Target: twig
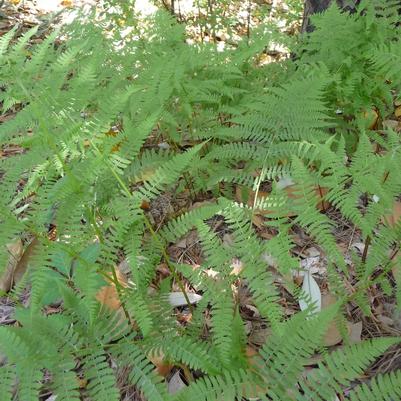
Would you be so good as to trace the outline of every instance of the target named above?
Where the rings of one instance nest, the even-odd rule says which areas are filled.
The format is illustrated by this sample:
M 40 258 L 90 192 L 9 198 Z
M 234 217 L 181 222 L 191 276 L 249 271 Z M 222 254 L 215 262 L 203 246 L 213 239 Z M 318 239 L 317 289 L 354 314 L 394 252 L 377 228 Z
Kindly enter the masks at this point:
M 250 30 L 251 12 L 251 0 L 248 0 L 248 6 L 247 13 L 248 11 L 247 18 L 247 43 L 249 46 L 250 36 Z
M 368 252 L 368 249 L 370 245 L 371 241 L 371 237 L 369 236 L 367 236 L 365 243 L 364 249 L 363 250 L 362 259 L 362 263 L 365 263 L 366 261 L 367 256 Z

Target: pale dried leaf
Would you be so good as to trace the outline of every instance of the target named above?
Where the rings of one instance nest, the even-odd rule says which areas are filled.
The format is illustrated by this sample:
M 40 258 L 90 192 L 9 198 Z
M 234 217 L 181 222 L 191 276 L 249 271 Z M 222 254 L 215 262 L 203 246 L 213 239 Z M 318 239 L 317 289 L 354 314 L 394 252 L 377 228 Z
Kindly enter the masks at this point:
M 277 183 L 277 188 L 282 189 L 284 189 L 293 185 L 294 185 L 294 182 L 291 177 L 287 176 L 280 178 L 278 182 Z
M 180 373 L 178 370 L 171 378 L 168 383 L 168 391 L 170 394 L 174 394 L 176 393 L 185 387 L 187 386 L 181 378 Z
M 241 260 L 237 259 L 234 259 L 232 262 L 231 266 L 230 266 L 232 269 L 230 273 L 231 275 L 235 275 L 238 276 L 242 271 L 244 267 L 244 266 Z
M 399 127 L 399 121 L 395 120 L 384 120 L 382 123 L 384 128 L 391 129 L 395 131 L 397 131 Z
M 335 321 L 332 321 L 328 327 L 324 337 L 324 346 L 332 346 L 337 344 L 342 341 L 342 337 Z M 336 297 L 330 293 L 322 294 L 322 310 L 329 307 L 337 302 Z
M 22 242 L 19 238 L 13 242 L 6 245 L 9 255 L 8 262 L 6 267 L 0 279 L 0 291 L 8 292 L 12 287 L 22 276 L 25 271 L 21 272 L 17 272 L 17 267 L 23 253 L 23 247 Z
M 362 329 L 363 325 L 361 320 L 360 322 L 354 323 L 348 323 L 349 335 L 349 339 L 351 344 L 355 344 L 361 342 L 361 337 Z
M 383 223 L 387 223 L 392 227 L 393 227 L 397 224 L 398 224 L 401 218 L 401 201 L 395 201 L 393 205 L 392 212 L 387 215 L 383 217 L 382 221 Z
M 320 289 L 317 283 L 310 272 L 306 270 L 304 277 L 302 287 L 303 293 L 307 295 L 307 298 L 309 298 L 314 306 L 314 310 L 318 312 L 321 310 L 322 303 L 322 299 Z M 299 300 L 300 310 L 306 310 L 310 305 L 303 298 Z
M 185 297 L 183 293 L 181 292 L 170 292 L 168 295 L 168 299 L 171 306 L 176 307 L 188 305 Z M 194 293 L 187 293 L 188 298 L 190 303 L 194 304 L 198 302 L 202 299 L 202 296 Z

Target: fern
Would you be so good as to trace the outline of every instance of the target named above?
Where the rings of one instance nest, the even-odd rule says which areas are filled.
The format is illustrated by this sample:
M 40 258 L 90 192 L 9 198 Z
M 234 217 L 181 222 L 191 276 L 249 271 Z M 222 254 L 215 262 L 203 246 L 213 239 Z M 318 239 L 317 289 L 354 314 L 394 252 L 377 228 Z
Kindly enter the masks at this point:
M 317 30 L 294 41 L 264 25 L 254 31 L 248 41 L 218 53 L 213 45 L 186 44 L 185 28 L 161 12 L 143 22 L 131 17 L 132 33 L 125 40 L 117 30 L 105 35 L 105 21 L 80 19 L 34 45 L 36 27 L 18 38 L 14 29 L 0 38 L 1 108 L 0 144 L 5 153 L 0 162 L 0 270 L 7 266 L 9 256 L 7 246 L 20 236 L 34 243 L 23 279 L 11 295 L 16 299 L 29 288 L 29 305 L 16 307 L 16 325 L 0 327 L 0 351 L 7 358 L 0 370 L 0 400 L 31 401 L 50 391 L 61 400 L 120 400 L 117 371 L 128 371 L 128 382 L 149 401 L 262 399 L 282 401 L 331 400 L 351 385 L 349 400 L 399 399 L 399 372 L 377 375 L 364 384 L 361 378 L 371 364 L 399 339 L 383 338 L 333 350 L 324 348 L 324 336 L 332 323 L 345 321 L 345 305 L 350 301 L 366 314 L 372 313 L 368 290 L 372 287 L 400 300 L 401 277 L 396 267 L 401 235 L 400 224 L 386 220 L 401 192 L 398 172 L 401 161 L 400 137 L 396 131 L 370 129 L 364 117 L 372 109 L 380 115 L 379 124 L 393 113 L 393 96 L 399 89 L 400 29 L 395 5 L 364 1 L 356 14 L 341 13 L 335 6 L 313 20 Z M 327 258 L 327 285 L 340 301 L 319 313 L 310 309 L 288 318 L 282 294 L 288 290 L 294 303 L 306 296 L 291 280 L 303 260 L 293 232 L 305 233 Z M 250 358 L 240 290 L 246 291 L 247 303 L 272 333 Z M 337 215 L 365 242 L 362 254 L 353 254 L 350 270 L 336 244 Z M 186 374 L 186 386 L 176 394 L 169 394 L 166 379 L 158 374 L 152 361 L 155 354 Z M 174 255 L 171 247 L 190 233 L 196 235 L 201 257 L 199 265 Z M 259 66 L 260 51 L 279 42 L 290 45 L 296 58 Z M 163 195 L 184 200 L 185 206 L 174 204 L 174 213 L 153 225 L 152 212 Z M 196 305 L 172 308 L 167 293 L 178 290 L 203 296 Z M 99 290 L 112 284 L 116 311 L 98 301 Z M 315 353 L 322 354 L 322 360 L 306 379 L 303 367 Z M 124 258 L 127 266 L 128 281 L 120 284 L 115 269 Z M 241 205 L 234 195 L 238 186 L 255 201 Z M 16 155 L 7 154 L 10 145 L 19 147 Z M 57 303 L 57 314 L 45 313 Z M 290 179 L 290 186 L 283 189 L 282 181 Z M 176 318 L 181 314 L 189 319 L 184 322 Z M 268 229 L 269 239 L 259 235 Z
M 384 400 L 395 399 L 400 396 L 400 372 L 398 371 L 384 375 L 380 375 L 375 378 L 368 384 L 364 384 L 359 386 L 350 393 L 350 400 L 352 401 L 367 400 L 365 401 L 374 400 Z

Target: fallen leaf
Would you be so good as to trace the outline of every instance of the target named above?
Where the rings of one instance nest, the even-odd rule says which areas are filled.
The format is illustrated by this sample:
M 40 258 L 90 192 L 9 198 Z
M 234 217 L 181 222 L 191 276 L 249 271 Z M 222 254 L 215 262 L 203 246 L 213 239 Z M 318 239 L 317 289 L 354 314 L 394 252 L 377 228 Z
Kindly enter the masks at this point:
M 72 8 L 73 6 L 73 1 L 71 0 L 62 0 L 60 4 L 64 7 L 68 8 Z
M 307 302 L 304 298 L 299 300 L 299 306 L 302 311 L 307 309 L 312 304 L 316 312 L 320 311 L 322 307 L 322 298 L 319 286 L 309 271 L 305 271 L 303 281 L 302 288 L 303 292 L 306 296 L 306 297 L 311 303 Z
M 20 279 L 25 271 L 21 272 L 17 271 L 18 263 L 22 257 L 23 251 L 23 247 L 22 242 L 19 238 L 13 242 L 6 245 L 9 255 L 7 265 L 0 279 L 0 291 L 7 292 L 12 288 L 13 284 Z
M 349 323 L 347 323 L 349 334 L 349 339 L 351 344 L 353 344 L 361 342 L 361 337 L 362 329 L 363 325 L 361 320 L 360 322 L 354 323 L 347 322 Z
M 80 389 L 82 389 L 86 388 L 87 384 L 88 384 L 88 380 L 84 378 L 78 378 L 78 384 Z
M 237 185 L 235 191 L 235 197 L 238 203 L 245 203 L 249 206 L 252 207 L 254 204 L 256 192 L 245 187 Z M 269 193 L 267 192 L 262 191 L 258 191 L 257 198 L 258 200 L 262 200 L 264 198 L 268 197 Z
M 401 117 L 401 106 L 399 106 L 395 109 L 394 114 L 397 118 Z
M 272 333 L 271 329 L 267 327 L 266 328 L 262 327 L 258 327 L 258 328 L 251 330 L 251 332 L 248 338 L 249 343 L 256 346 L 263 346 L 267 341 L 268 337 L 270 337 Z
M 284 189 L 292 186 L 295 184 L 291 177 L 287 176 L 280 178 L 278 182 L 277 183 L 277 188 L 282 189 Z
M 328 327 L 324 337 L 324 346 L 332 346 L 337 344 L 342 341 L 342 337 L 340 332 L 337 326 L 336 321 L 332 321 Z M 336 297 L 330 293 L 326 293 L 322 295 L 322 310 L 329 307 L 337 302 Z
M 171 306 L 176 307 L 185 306 L 187 305 L 187 301 L 184 295 L 184 293 L 180 292 L 170 292 L 168 295 L 168 300 Z M 190 303 L 194 304 L 198 302 L 202 299 L 202 296 L 194 293 L 187 293 L 188 298 Z
M 111 310 L 118 311 L 121 307 L 121 303 L 117 288 L 114 282 L 112 282 L 109 284 L 104 286 L 99 289 L 96 295 L 96 299 L 104 306 Z M 127 287 L 127 280 L 125 276 L 116 268 L 116 273 L 117 279 L 119 283 L 122 287 Z
M 393 203 L 393 207 L 392 212 L 382 218 L 382 222 L 388 224 L 392 227 L 394 227 L 401 219 L 401 203 L 400 201 L 396 201 Z
M 164 377 L 166 377 L 171 371 L 173 367 L 173 365 L 167 362 L 166 363 L 165 357 L 162 351 L 158 351 L 158 353 L 154 353 L 154 352 L 148 355 L 149 360 L 155 365 L 156 369 L 155 369 L 158 374 Z
M 174 394 L 176 393 L 185 387 L 187 386 L 181 378 L 180 371 L 177 371 L 171 378 L 168 382 L 168 391 L 170 394 Z
M 395 120 L 384 120 L 382 123 L 384 128 L 391 129 L 395 131 L 398 131 L 400 127 L 400 125 L 399 121 Z
M 225 233 L 223 236 L 223 246 L 227 247 L 228 248 L 234 245 L 234 240 L 232 235 L 228 233 Z
M 257 228 L 262 229 L 265 227 L 265 222 L 263 217 L 259 214 L 253 214 L 252 217 L 252 222 Z
M 231 272 L 230 273 L 231 275 L 235 275 L 238 276 L 242 271 L 244 267 L 244 266 L 241 260 L 237 259 L 234 259 L 230 267 L 232 268 Z
M 260 372 L 260 368 L 263 362 L 257 351 L 253 348 L 248 345 L 247 344 L 245 353 L 248 360 L 249 365 L 251 369 L 257 371 L 255 372 Z M 246 399 L 251 400 L 260 400 L 259 396 L 264 393 L 267 393 L 268 391 L 267 387 L 263 389 L 259 386 L 253 388 L 243 385 L 243 395 Z
M 330 207 L 330 203 L 326 201 L 323 201 L 324 196 L 328 193 L 328 189 L 326 188 L 317 186 L 314 190 L 316 195 L 318 199 L 317 208 L 320 210 L 325 210 Z M 295 185 L 285 188 L 285 189 L 290 199 L 299 199 L 301 196 L 296 193 L 296 189 L 297 189 Z
M 384 326 L 385 327 L 393 326 L 394 324 L 394 323 L 393 319 L 387 316 L 383 315 L 378 315 L 377 317 L 378 319 Z
M 174 245 L 177 247 L 183 249 L 187 248 L 187 238 L 185 237 L 179 241 Z
M 378 120 L 379 115 L 376 109 L 373 108 L 369 110 L 365 110 L 362 114 L 362 119 L 368 129 L 373 129 L 375 126 Z

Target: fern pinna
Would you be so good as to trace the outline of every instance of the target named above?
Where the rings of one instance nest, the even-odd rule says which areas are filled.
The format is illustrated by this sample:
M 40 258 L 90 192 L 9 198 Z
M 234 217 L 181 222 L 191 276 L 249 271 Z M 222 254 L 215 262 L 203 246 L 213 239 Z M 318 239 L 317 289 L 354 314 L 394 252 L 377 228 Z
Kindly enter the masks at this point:
M 365 370 L 387 350 L 397 346 L 400 338 L 384 337 L 350 345 L 346 330 L 342 330 L 344 346 L 332 352 L 325 348 L 324 335 L 334 322 L 343 322 L 347 303 L 371 315 L 367 291 L 377 285 L 401 301 L 401 275 L 397 268 L 401 223 L 386 219 L 401 191 L 398 169 L 401 162 L 400 134 L 392 129 L 370 130 L 364 120 L 365 111 L 375 108 L 383 118 L 392 113 L 393 92 L 399 90 L 399 28 L 394 19 L 397 8 L 381 8 L 379 2 L 361 2 L 362 12 L 347 16 L 333 6 L 325 15 L 315 17 L 316 32 L 299 40 L 293 50 L 298 57 L 262 66 L 255 60 L 264 47 L 285 39 L 260 28 L 247 45 L 219 52 L 211 45 L 187 45 L 183 28 L 162 12 L 148 19 L 137 40 L 116 43 L 114 35 L 105 35 L 102 23 L 76 23 L 63 30 L 61 43 L 58 30 L 34 46 L 35 28 L 16 39 L 14 30 L 0 38 L 1 102 L 4 121 L 0 128 L 0 142 L 7 156 L 0 159 L 0 215 L 1 267 L 8 265 L 7 245 L 20 236 L 35 242 L 26 273 L 9 296 L 17 302 L 24 291 L 29 290 L 29 305 L 17 305 L 14 325 L 0 326 L 0 351 L 4 356 L 0 370 L 0 400 L 36 401 L 49 392 L 61 400 L 119 400 L 123 393 L 116 372 L 126 368 L 128 384 L 136 387 L 147 401 L 182 400 L 190 401 L 256 399 L 286 401 L 334 401 L 338 394 L 352 401 L 400 399 L 401 377 L 399 371 L 378 375 L 368 381 L 362 380 Z M 302 230 L 327 255 L 327 281 L 338 302 L 319 313 L 310 302 L 308 310 L 288 316 L 282 301 L 283 281 L 295 302 L 306 297 L 292 281 L 293 273 L 300 270 L 300 253 L 295 250 L 294 230 Z M 364 241 L 364 252 L 351 255 L 357 278 L 350 271 L 334 235 L 336 223 L 324 204 L 348 222 Z M 209 199 L 199 206 L 177 211 L 156 225 L 147 209 L 164 194 L 189 196 L 193 199 Z M 251 350 L 238 287 L 245 290 L 250 304 L 271 333 L 256 350 Z M 200 265 L 171 258 L 168 247 L 195 230 L 202 253 Z M 164 377 L 155 371 L 156 357 L 186 374 L 184 389 L 170 394 Z M 168 301 L 170 290 L 178 288 L 187 302 L 194 291 L 203 296 L 197 304 L 181 307 L 191 318 L 183 322 Z M 98 295 L 108 285 L 117 293 L 117 308 L 108 309 Z M 255 217 L 263 214 L 263 226 L 275 234 L 268 239 L 259 237 Z M 212 224 L 217 219 L 223 223 L 231 241 L 224 241 Z M 117 265 L 125 259 L 129 280 L 121 282 Z M 322 355 L 309 375 L 303 373 L 316 353 Z M 239 186 L 251 199 L 236 200 L 233 189 Z M 162 264 L 169 272 L 160 282 L 158 270 Z M 11 143 L 20 150 L 12 156 L 5 151 Z M 57 313 L 48 313 L 51 305 L 58 305 Z M 290 181 L 291 193 L 282 182 Z M 331 24 L 341 28 L 326 31 Z M 354 279 L 352 292 L 347 284 Z

